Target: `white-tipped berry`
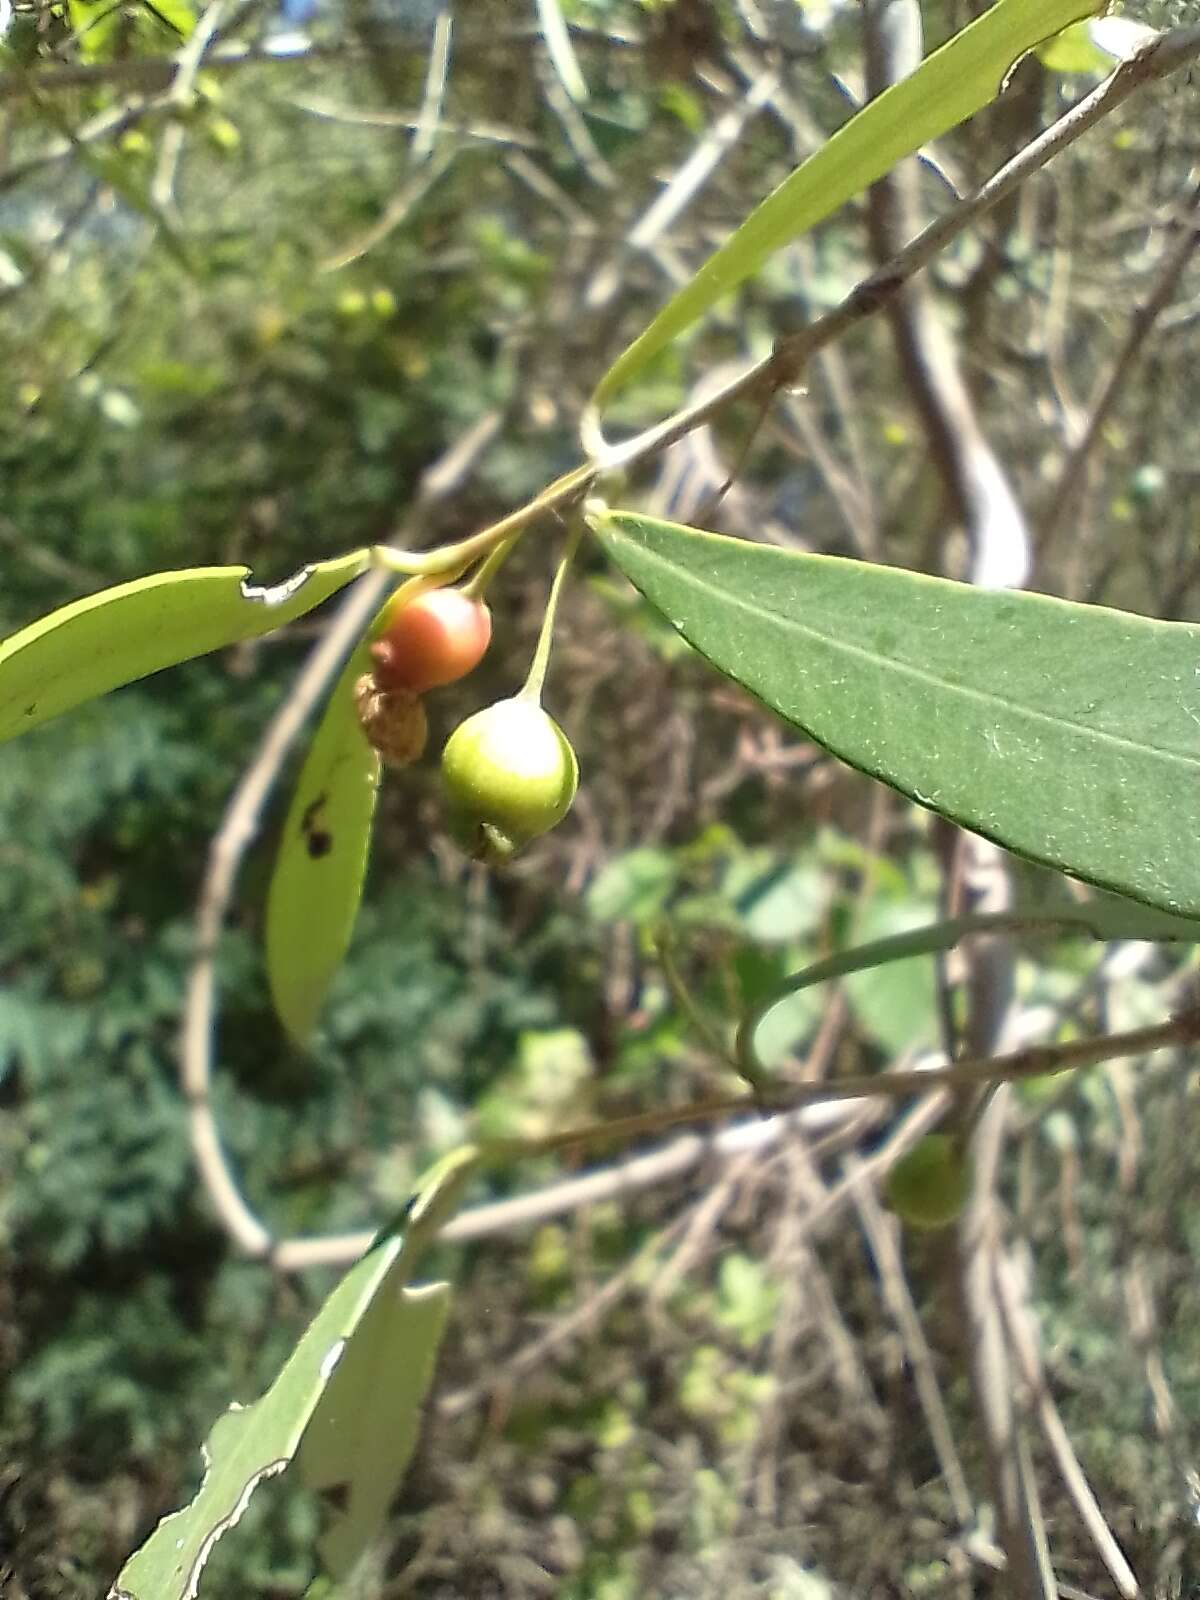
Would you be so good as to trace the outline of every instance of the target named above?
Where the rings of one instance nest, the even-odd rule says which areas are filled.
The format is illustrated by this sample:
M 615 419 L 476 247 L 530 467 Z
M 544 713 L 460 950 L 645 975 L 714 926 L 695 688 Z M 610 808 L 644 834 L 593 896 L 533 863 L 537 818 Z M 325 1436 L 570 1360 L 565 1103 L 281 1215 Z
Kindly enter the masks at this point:
M 453 732 L 444 749 L 441 769 L 451 831 L 466 851 L 475 858 L 495 863 L 507 859 L 531 840 L 551 830 L 569 811 L 578 786 L 578 765 L 571 745 L 555 722 L 536 702 L 518 697 L 499 702 L 472 715 Z
M 487 651 L 491 636 L 491 617 L 487 606 L 456 588 L 435 588 L 392 606 L 371 649 L 375 679 L 382 690 L 406 690 L 418 695 L 458 680 L 474 669 Z

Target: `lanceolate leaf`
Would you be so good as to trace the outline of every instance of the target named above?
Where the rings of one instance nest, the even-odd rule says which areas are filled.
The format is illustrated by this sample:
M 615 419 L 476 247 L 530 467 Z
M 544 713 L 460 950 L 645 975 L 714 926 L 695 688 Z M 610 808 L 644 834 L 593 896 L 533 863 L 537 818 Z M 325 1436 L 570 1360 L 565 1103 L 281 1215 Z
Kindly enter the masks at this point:
M 304 568 L 281 584 L 264 588 L 253 585 L 246 567 L 203 568 L 161 573 L 97 593 L 60 609 L 0 643 L 0 743 L 82 703 L 155 672 L 274 629 L 310 611 L 361 573 L 370 562 L 366 550 Z
M 1163 622 L 1032 594 L 986 591 L 897 569 L 758 546 L 628 514 L 614 513 L 595 519 L 596 530 L 614 560 L 692 644 L 716 666 L 842 759 L 904 792 L 920 804 L 1039 862 L 1179 915 L 1200 917 L 1200 626 Z
M 379 757 L 364 736 L 356 715 L 352 691 L 356 680 L 371 664 L 364 647 L 357 649 L 333 691 L 304 762 L 288 812 L 269 889 L 266 918 L 266 955 L 270 988 L 278 1015 L 297 1044 L 306 1041 L 330 984 L 348 948 L 362 892 L 380 773 Z
M 206 1475 L 196 1498 L 187 1507 L 164 1519 L 144 1546 L 125 1565 L 112 1591 L 112 1600 L 191 1600 L 198 1594 L 202 1571 L 217 1541 L 239 1521 L 259 1484 L 283 1472 L 293 1457 L 327 1385 L 348 1353 L 348 1345 L 379 1294 L 394 1281 L 392 1272 L 402 1246 L 396 1238 L 361 1260 L 329 1297 L 269 1391 L 250 1408 L 232 1408 L 216 1422 L 205 1449 Z M 397 1360 L 410 1353 L 397 1351 Z
M 329 1296 L 265 1396 L 247 1408 L 232 1407 L 215 1425 L 205 1450 L 206 1474 L 198 1494 L 187 1507 L 165 1518 L 124 1568 L 110 1592 L 110 1600 L 194 1600 L 213 1546 L 239 1521 L 258 1485 L 286 1470 L 303 1443 L 302 1469 L 306 1481 L 323 1493 L 336 1518 L 322 1547 L 336 1575 L 349 1570 L 375 1531 L 409 1461 L 446 1311 L 448 1285 L 406 1288 L 429 1241 L 454 1207 L 476 1164 L 476 1152 L 468 1147 L 443 1160 L 421 1181 L 408 1212 L 403 1236 L 393 1232 L 380 1238 Z
M 901 159 L 965 120 L 994 98 L 1013 62 L 1063 29 L 1103 8 L 1099 0 L 998 0 L 989 10 L 930 56 L 910 76 L 898 82 L 856 114 L 779 186 L 708 260 L 607 372 L 596 393 L 595 403 L 602 404 L 658 352 L 746 278 L 757 272 L 773 253 L 805 232 L 888 172 Z
M 336 1579 L 346 1578 L 381 1525 L 417 1442 L 424 1399 L 449 1307 L 449 1285 L 442 1283 L 417 1289 L 384 1287 L 376 1296 L 339 1363 L 296 1457 L 302 1482 L 321 1497 L 328 1519 L 318 1546 L 323 1568 Z

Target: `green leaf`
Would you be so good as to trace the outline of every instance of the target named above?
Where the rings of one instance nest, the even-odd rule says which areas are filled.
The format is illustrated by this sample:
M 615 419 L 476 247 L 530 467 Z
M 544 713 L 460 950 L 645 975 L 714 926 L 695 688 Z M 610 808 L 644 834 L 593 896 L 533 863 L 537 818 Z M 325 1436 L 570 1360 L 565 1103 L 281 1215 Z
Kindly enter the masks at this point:
M 746 278 L 757 272 L 769 257 L 886 174 L 900 160 L 970 117 L 995 97 L 1015 61 L 1063 29 L 1102 8 L 1098 0 L 998 0 L 995 5 L 930 56 L 913 72 L 860 110 L 762 202 L 734 234 L 701 267 L 605 374 L 593 398 L 597 407 L 646 365 L 650 359 Z
M 892 1057 L 933 1043 L 937 1036 L 936 990 L 934 964 L 928 957 L 895 960 L 886 964 L 862 968 L 847 979 L 846 987 L 852 1008 L 862 1029 Z M 857 935 L 877 940 L 901 934 L 929 921 L 930 907 L 914 897 L 901 898 L 876 894 L 865 904 L 856 926 Z
M 922 805 L 1029 858 L 1181 916 L 1200 917 L 1200 852 L 1195 835 L 1200 776 L 1200 628 L 1025 593 L 986 591 L 897 569 L 758 546 L 628 514 L 611 513 L 592 519 L 601 541 L 624 572 L 710 662 L 847 763 L 890 784 Z
M 164 1518 L 138 1552 L 125 1565 L 110 1592 L 110 1600 L 195 1600 L 205 1564 L 218 1540 L 239 1522 L 259 1484 L 282 1473 L 298 1453 L 304 1481 L 322 1493 L 334 1515 L 319 1548 L 336 1576 L 350 1569 L 375 1531 L 410 1458 L 419 1426 L 419 1414 L 445 1318 L 447 1284 L 405 1289 L 428 1243 L 458 1203 L 465 1185 L 478 1166 L 478 1150 L 466 1146 L 444 1158 L 424 1175 L 400 1218 L 382 1233 L 326 1300 L 267 1393 L 248 1408 L 232 1407 L 214 1426 L 205 1450 L 206 1473 L 199 1491 L 189 1506 Z
M 587 892 L 586 903 L 589 914 L 601 923 L 630 920 L 640 925 L 650 922 L 661 913 L 679 878 L 680 868 L 678 861 L 670 852 L 650 845 L 629 850 L 612 858 L 601 870 Z
M 361 573 L 370 561 L 366 550 L 304 568 L 280 585 L 262 589 L 251 584 L 247 567 L 202 568 L 156 574 L 94 594 L 50 614 L 0 643 L 0 742 L 15 737 L 84 702 L 163 669 L 275 629 L 313 609 Z
M 205 1449 L 207 1474 L 192 1504 L 164 1518 L 141 1549 L 126 1563 L 111 1593 L 113 1600 L 191 1600 L 198 1592 L 202 1571 L 217 1541 L 239 1521 L 258 1485 L 286 1470 L 341 1365 L 348 1360 L 361 1327 L 377 1338 L 377 1319 L 367 1317 L 377 1299 L 388 1299 L 392 1310 L 402 1304 L 396 1270 L 403 1242 L 396 1237 L 362 1259 L 330 1295 L 266 1395 L 246 1409 L 232 1408 L 216 1422 Z M 401 1371 L 411 1364 L 427 1371 L 433 1350 L 415 1346 L 394 1348 L 392 1358 Z M 440 1328 L 427 1318 L 416 1320 L 404 1331 L 435 1340 Z M 352 1371 L 361 1365 L 355 1356 Z
M 104 58 L 115 39 L 122 20 L 122 11 L 118 0 L 68 0 L 67 13 L 70 26 L 76 37 L 81 56 L 88 61 Z
M 829 877 L 814 862 L 798 861 L 789 864 L 755 886 L 741 908 L 741 923 L 749 937 L 764 943 L 786 943 L 813 932 L 823 914 L 829 897 Z
M 308 1038 L 330 984 L 348 949 L 361 898 L 380 774 L 380 760 L 359 726 L 353 696 L 355 680 L 371 665 L 364 645 L 360 645 L 339 677 L 302 767 L 285 823 L 268 893 L 265 941 L 269 983 L 276 1011 L 291 1037 L 300 1045 Z
M 1111 61 L 1092 41 L 1089 23 L 1078 23 L 1040 47 L 1037 53 L 1042 63 L 1048 70 L 1065 74 L 1085 74 L 1104 73 L 1110 69 Z
M 424 1399 L 449 1308 L 450 1285 L 441 1283 L 415 1289 L 382 1287 L 363 1316 L 336 1369 L 301 1444 L 296 1462 L 304 1485 L 319 1494 L 330 1517 L 317 1546 L 325 1571 L 338 1580 L 348 1576 L 383 1522 L 417 1442 Z
M 151 11 L 184 40 L 189 38 L 195 27 L 196 17 L 194 8 L 189 0 L 152 0 Z

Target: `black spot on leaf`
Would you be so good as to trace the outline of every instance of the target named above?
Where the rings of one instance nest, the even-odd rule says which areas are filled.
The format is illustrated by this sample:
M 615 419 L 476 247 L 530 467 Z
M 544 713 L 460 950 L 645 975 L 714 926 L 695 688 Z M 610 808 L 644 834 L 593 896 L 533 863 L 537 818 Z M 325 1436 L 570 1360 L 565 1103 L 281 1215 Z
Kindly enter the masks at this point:
M 321 819 L 327 800 L 326 792 L 322 792 L 305 809 L 301 817 L 300 828 L 305 841 L 307 851 L 311 859 L 316 860 L 326 856 L 332 851 L 334 843 L 333 835 L 325 828 L 321 826 Z

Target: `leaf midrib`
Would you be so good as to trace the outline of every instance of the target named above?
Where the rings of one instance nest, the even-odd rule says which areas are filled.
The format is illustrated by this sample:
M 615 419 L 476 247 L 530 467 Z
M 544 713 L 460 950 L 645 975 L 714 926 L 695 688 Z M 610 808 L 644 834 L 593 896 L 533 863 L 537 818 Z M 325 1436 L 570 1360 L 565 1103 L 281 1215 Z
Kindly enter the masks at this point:
M 642 543 L 638 547 L 647 559 L 681 577 L 683 581 L 752 616 L 766 616 L 779 622 L 786 629 L 879 667 L 886 667 L 915 681 L 982 705 L 1002 708 L 1028 721 L 1081 734 L 1100 743 L 1156 758 L 1189 771 L 1200 771 L 1200 757 L 1191 757 L 1115 734 L 1060 716 L 1037 710 L 994 693 L 964 685 L 954 685 L 919 667 L 871 652 L 865 648 L 824 634 L 817 629 L 760 602 L 757 609 L 738 595 L 708 582 L 690 571 L 680 574 L 679 566 Z

